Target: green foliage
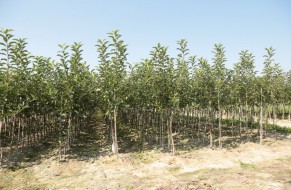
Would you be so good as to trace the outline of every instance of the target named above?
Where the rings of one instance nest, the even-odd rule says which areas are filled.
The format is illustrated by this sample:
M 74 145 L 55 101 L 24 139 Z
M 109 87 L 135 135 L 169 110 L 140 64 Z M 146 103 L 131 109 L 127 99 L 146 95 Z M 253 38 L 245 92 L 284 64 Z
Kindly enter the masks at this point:
M 23 38 L 15 38 L 10 29 L 1 29 L 0 34 L 0 121 L 5 127 L 5 132 L 0 131 L 0 136 L 6 146 L 10 145 L 10 150 L 27 142 L 31 145 L 29 141 L 49 133 L 57 133 L 60 149 L 67 149 L 80 131 L 92 127 L 91 123 L 96 117 L 97 109 L 101 116 L 105 115 L 105 123 L 111 126 L 110 131 L 106 127 L 107 133 L 111 133 L 117 144 L 117 125 L 120 130 L 118 134 L 126 136 L 132 126 L 128 126 L 122 123 L 131 111 L 134 115 L 132 122 L 138 122 L 137 127 L 133 131 L 140 136 L 150 134 L 151 140 L 160 141 L 162 145 L 165 139 L 174 141 L 170 133 L 181 130 L 179 127 L 191 128 L 192 140 L 194 136 L 194 130 L 202 131 L 200 122 L 203 122 L 205 139 L 207 134 L 211 135 L 212 129 L 216 131 L 218 122 L 221 131 L 220 121 L 223 127 L 233 126 L 241 128 L 242 124 L 256 130 L 259 126 L 251 117 L 254 113 L 258 114 L 262 94 L 262 102 L 264 109 L 264 129 L 286 133 L 290 133 L 291 129 L 267 124 L 268 119 L 275 119 L 278 114 L 285 119 L 290 115 L 291 103 L 291 71 L 284 73 L 279 64 L 275 62 L 275 49 L 271 47 L 266 49 L 263 72 L 260 76 L 255 69 L 255 57 L 250 51 L 244 50 L 239 53 L 239 59 L 232 69 L 228 69 L 225 65 L 227 61 L 225 47 L 221 44 L 214 44 L 212 61 L 190 54 L 187 41 L 183 38 L 177 42 L 177 57 L 171 57 L 168 52 L 168 48 L 159 43 L 152 49 L 149 57 L 133 64 L 127 63 L 127 47 L 118 30 L 108 33 L 107 39 L 99 39 L 96 44 L 99 63 L 96 70 L 91 70 L 82 57 L 83 49 L 82 43 L 76 41 L 71 45 L 63 44 L 59 45 L 58 60 L 40 56 L 32 56 L 27 47 L 27 40 Z M 218 114 L 229 112 L 233 117 L 240 114 L 239 118 L 219 120 Z M 190 116 L 184 110 L 195 110 Z M 186 119 L 194 123 L 183 123 Z M 144 139 L 139 137 L 140 142 L 144 144 Z M 173 127 L 170 123 L 177 125 Z
M 103 40 L 99 39 L 97 42 L 97 50 L 99 54 L 99 63 L 98 69 L 99 91 L 101 96 L 102 106 L 103 111 L 112 116 L 112 111 L 117 108 L 121 106 L 125 100 L 124 95 L 124 81 L 126 74 L 126 67 L 127 45 L 125 45 L 123 40 L 120 40 L 121 36 L 118 31 L 119 30 L 115 30 L 107 34 L 111 41 Z
M 257 169 L 256 165 L 254 164 L 249 163 L 245 163 L 241 161 L 240 162 L 240 167 L 243 169 Z
M 126 186 L 126 190 L 133 190 L 134 189 L 133 186 Z

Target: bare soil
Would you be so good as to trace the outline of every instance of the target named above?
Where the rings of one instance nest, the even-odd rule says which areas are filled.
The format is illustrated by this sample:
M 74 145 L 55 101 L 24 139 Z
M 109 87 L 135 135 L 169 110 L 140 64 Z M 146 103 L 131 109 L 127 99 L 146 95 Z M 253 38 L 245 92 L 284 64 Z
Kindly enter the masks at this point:
M 280 126 L 283 127 L 287 127 L 291 128 L 291 121 L 287 120 L 275 120 L 275 124 Z M 269 123 L 273 123 L 273 120 L 269 120 Z
M 273 119 L 275 120 L 271 119 L 268 119 L 268 123 L 270 124 L 274 124 L 273 123 L 279 126 L 284 127 L 291 128 L 291 121 L 287 119 Z M 259 118 L 255 117 L 254 118 L 255 120 L 259 122 Z
M 85 189 L 155 189 L 166 190 L 174 189 L 178 190 L 187 189 L 266 189 L 274 190 L 279 189 L 291 189 L 291 134 L 282 140 L 278 140 L 271 138 L 265 139 L 263 145 L 248 142 L 235 148 L 223 149 L 214 149 L 204 148 L 188 152 L 179 150 L 175 156 L 155 150 L 145 152 L 120 154 L 118 158 L 113 155 L 109 155 L 79 159 L 72 158 L 60 163 L 56 157 L 43 158 L 39 161 L 28 165 L 22 163 L 17 167 L 0 169 L 0 189 Z

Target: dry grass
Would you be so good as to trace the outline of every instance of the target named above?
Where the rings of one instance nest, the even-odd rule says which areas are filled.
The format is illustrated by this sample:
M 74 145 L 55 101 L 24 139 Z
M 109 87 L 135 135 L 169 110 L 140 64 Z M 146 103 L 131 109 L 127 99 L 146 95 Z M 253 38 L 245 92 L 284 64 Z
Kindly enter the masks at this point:
M 253 143 L 249 143 L 243 144 L 236 148 L 230 149 L 210 149 L 206 148 L 190 152 L 178 152 L 176 156 L 156 151 L 151 151 L 139 153 L 132 153 L 122 154 L 117 158 L 114 156 L 103 156 L 96 159 L 91 158 L 83 161 L 72 159 L 66 162 L 59 163 L 54 157 L 41 160 L 41 163 L 14 171 L 7 169 L 0 169 L 0 189 L 105 189 L 291 189 L 291 140 L 282 140 L 266 139 L 263 146 Z

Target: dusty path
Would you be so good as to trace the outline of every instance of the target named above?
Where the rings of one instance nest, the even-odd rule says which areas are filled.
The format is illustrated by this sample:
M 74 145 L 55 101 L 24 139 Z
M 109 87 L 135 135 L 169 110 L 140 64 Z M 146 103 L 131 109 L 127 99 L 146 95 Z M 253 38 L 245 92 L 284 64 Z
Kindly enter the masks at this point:
M 275 124 L 280 126 L 283 127 L 287 127 L 291 128 L 291 121 L 285 120 L 275 120 Z M 273 123 L 273 120 L 271 119 L 269 119 L 269 123 Z
M 285 119 L 284 120 L 280 119 L 275 119 L 274 122 L 275 124 L 282 127 L 286 127 L 291 128 L 291 120 Z M 273 119 L 268 119 L 268 123 L 271 124 L 273 124 Z M 253 117 L 255 121 L 259 122 L 259 118 L 257 117 Z M 228 118 L 226 117 L 228 116 L 223 116 L 224 119 Z M 265 118 L 264 121 L 265 123 Z
M 287 119 L 281 120 L 283 119 L 273 119 L 275 120 L 271 119 L 268 119 L 268 123 L 271 124 L 273 124 L 273 122 L 277 125 L 282 127 L 286 127 L 291 128 L 291 121 Z M 253 118 L 258 122 L 259 122 L 259 118 L 255 117 Z M 264 120 L 265 122 L 265 119 Z
M 291 189 L 291 135 L 285 140 L 266 139 L 263 146 L 253 143 L 247 143 L 232 149 L 227 149 L 213 150 L 206 148 L 197 150 L 190 152 L 180 152 L 175 156 L 155 151 L 140 153 L 121 154 L 117 160 L 115 156 L 106 156 L 95 159 L 92 158 L 86 161 L 70 160 L 68 162 L 60 163 L 54 158 L 45 159 L 40 163 L 30 167 L 26 167 L 15 171 L 0 169 L 0 189 L 90 189 L 273 189 Z

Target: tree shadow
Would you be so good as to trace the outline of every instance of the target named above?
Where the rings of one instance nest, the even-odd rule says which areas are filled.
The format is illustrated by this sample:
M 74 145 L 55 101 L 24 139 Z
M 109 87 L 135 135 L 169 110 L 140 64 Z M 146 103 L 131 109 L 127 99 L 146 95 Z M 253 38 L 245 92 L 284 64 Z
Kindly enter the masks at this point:
M 40 164 L 43 159 L 49 158 L 53 156 L 53 151 L 57 146 L 55 139 L 55 137 L 51 136 L 47 136 L 47 137 L 29 147 L 25 147 L 21 148 L 21 146 L 18 150 L 14 150 L 9 160 L 9 152 L 8 148 L 7 151 L 3 153 L 3 157 L 4 159 L 1 167 L 9 169 L 13 171 L 29 167 Z
M 40 164 L 42 160 L 50 158 L 63 162 L 73 159 L 81 161 L 92 161 L 104 156 L 112 156 L 113 154 L 111 150 L 111 137 L 109 128 L 103 124 L 100 123 L 94 127 L 85 128 L 74 141 L 74 142 L 62 160 L 59 160 L 58 153 L 58 147 L 57 138 L 54 136 L 49 136 L 45 139 L 31 147 L 27 147 L 17 153 L 15 153 L 10 161 L 6 160 L 1 167 L 10 169 L 14 171 L 20 169 Z M 160 139 L 156 139 L 147 137 L 143 138 L 137 138 L 135 137 L 133 141 L 133 135 L 136 135 L 136 131 L 130 130 L 126 128 L 118 130 L 119 153 L 139 153 L 139 152 L 156 150 L 159 152 L 170 153 L 170 149 L 167 146 L 167 139 L 165 134 L 164 144 L 162 147 Z M 193 151 L 205 148 L 219 149 L 218 142 L 218 133 L 217 129 L 213 129 L 213 147 L 209 146 L 210 142 L 208 133 L 204 134 L 200 133 L 200 136 L 193 136 L 189 130 L 174 137 L 175 147 L 177 151 Z M 259 135 L 255 132 L 246 133 L 240 137 L 238 134 L 233 135 L 230 130 L 225 130 L 223 134 L 222 148 L 229 149 L 233 149 L 238 147 L 242 144 L 248 142 L 259 143 Z M 265 145 L 270 145 L 278 140 L 284 140 L 288 139 L 288 133 L 285 133 L 273 131 L 269 131 L 266 136 L 275 140 Z M 7 156 L 7 151 L 4 156 Z

